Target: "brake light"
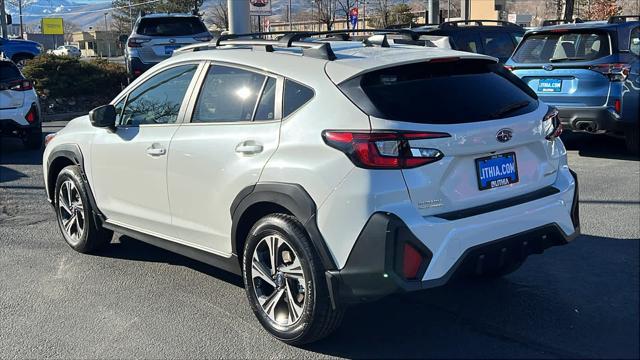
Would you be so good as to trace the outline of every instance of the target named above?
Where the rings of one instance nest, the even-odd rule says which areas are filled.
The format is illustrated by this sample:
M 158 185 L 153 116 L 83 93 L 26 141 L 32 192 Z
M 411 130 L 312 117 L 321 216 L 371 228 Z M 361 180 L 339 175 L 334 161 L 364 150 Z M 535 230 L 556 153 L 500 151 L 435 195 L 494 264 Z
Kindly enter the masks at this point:
M 204 36 L 198 36 L 193 38 L 197 41 L 206 42 L 213 40 L 211 35 L 206 35 Z
M 25 116 L 26 121 L 31 124 L 34 123 L 37 119 L 37 110 L 36 106 L 32 104 L 28 112 Z
M 604 75 L 609 77 L 610 81 L 625 81 L 630 73 L 630 65 L 622 63 L 613 63 L 611 64 L 604 64 L 594 65 L 590 67 L 591 70 L 599 72 Z
M 142 45 L 143 44 L 149 41 L 150 41 L 150 39 L 136 38 L 129 38 L 127 43 L 128 47 L 132 48 L 141 47 Z
M 553 107 L 549 107 L 549 109 L 543 119 L 543 130 L 545 135 L 545 139 L 552 141 L 559 137 L 562 134 L 563 128 L 559 118 L 559 113 L 557 109 Z
M 461 58 L 459 57 L 447 57 L 445 58 L 437 58 L 429 60 L 429 63 L 441 63 L 456 62 L 461 60 Z
M 377 169 L 401 169 L 414 168 L 440 160 L 444 155 L 439 149 L 414 146 L 410 141 L 450 137 L 450 134 L 435 132 L 363 132 L 331 131 L 325 130 L 322 135 L 326 144 L 343 152 L 350 158 L 355 165 L 362 168 Z
M 423 261 L 423 258 L 419 251 L 415 249 L 415 247 L 408 243 L 405 243 L 403 247 L 403 264 L 402 262 L 403 275 L 407 280 L 411 280 L 416 279 L 417 276 Z
M 27 80 L 19 80 L 9 83 L 8 87 L 10 90 L 19 91 L 27 91 L 33 89 L 33 86 L 31 81 Z

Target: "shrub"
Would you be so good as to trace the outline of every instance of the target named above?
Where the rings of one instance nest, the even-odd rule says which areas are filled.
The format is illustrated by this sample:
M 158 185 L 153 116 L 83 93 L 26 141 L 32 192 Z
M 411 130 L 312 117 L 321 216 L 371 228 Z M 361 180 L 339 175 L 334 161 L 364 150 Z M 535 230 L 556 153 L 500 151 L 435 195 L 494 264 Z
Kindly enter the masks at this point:
M 121 65 L 110 63 L 102 59 L 98 59 L 87 61 L 66 57 L 44 54 L 27 62 L 22 71 L 27 78 L 33 81 L 37 92 L 42 96 L 53 99 L 83 98 L 110 99 L 119 93 L 127 82 L 127 76 L 125 68 Z

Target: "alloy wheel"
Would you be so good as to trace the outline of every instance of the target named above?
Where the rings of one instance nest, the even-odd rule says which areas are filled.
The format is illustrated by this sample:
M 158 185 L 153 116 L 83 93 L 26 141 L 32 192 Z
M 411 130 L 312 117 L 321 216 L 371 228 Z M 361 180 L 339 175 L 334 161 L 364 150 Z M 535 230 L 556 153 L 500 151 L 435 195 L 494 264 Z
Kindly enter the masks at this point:
M 281 326 L 289 326 L 295 324 L 300 318 L 304 311 L 306 294 L 304 273 L 300 259 L 289 243 L 280 236 L 274 234 L 262 238 L 254 250 L 252 258 L 251 277 L 256 298 L 261 308 L 270 320 Z
M 66 180 L 61 184 L 58 196 L 58 210 L 61 223 L 63 230 L 66 234 L 69 241 L 72 245 L 78 244 L 84 233 L 85 228 L 84 207 L 79 191 L 73 181 L 69 180 Z

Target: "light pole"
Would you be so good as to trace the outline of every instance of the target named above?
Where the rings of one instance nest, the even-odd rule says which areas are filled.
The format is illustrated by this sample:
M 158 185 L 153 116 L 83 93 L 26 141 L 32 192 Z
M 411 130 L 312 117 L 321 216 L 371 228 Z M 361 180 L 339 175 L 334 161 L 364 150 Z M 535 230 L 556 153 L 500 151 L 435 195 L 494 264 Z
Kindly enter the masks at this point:
M 107 43 L 108 49 L 108 58 L 112 57 L 111 56 L 111 48 L 110 37 L 107 20 L 108 12 L 105 12 L 104 17 L 105 15 L 105 38 Z
M 23 24 L 22 5 L 22 0 L 19 0 L 18 3 L 19 10 L 20 28 L 20 38 L 23 39 L 24 39 L 23 28 Z

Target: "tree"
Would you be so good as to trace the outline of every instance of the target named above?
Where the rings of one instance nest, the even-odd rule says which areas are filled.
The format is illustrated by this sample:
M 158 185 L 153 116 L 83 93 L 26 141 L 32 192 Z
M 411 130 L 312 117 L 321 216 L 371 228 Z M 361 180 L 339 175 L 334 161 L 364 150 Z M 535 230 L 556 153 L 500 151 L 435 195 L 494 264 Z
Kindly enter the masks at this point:
M 347 24 L 346 28 L 349 29 L 351 24 L 350 21 L 350 10 L 356 6 L 356 0 L 337 0 L 340 11 L 344 16 Z
M 374 27 L 381 28 L 385 28 L 389 26 L 390 15 L 390 11 L 389 0 L 374 0 L 370 2 L 372 15 L 370 18 L 372 20 L 366 20 L 372 23 Z
M 586 17 L 591 20 L 605 20 L 612 16 L 619 15 L 622 11 L 622 7 L 618 5 L 616 0 L 591 0 L 590 6 L 586 12 Z
M 406 4 L 402 3 L 401 4 L 397 4 L 391 7 L 390 12 L 390 20 L 395 24 L 409 24 L 412 22 L 414 15 L 413 15 L 411 6 Z
M 216 0 L 213 5 L 210 9 L 207 18 L 210 22 L 214 24 L 217 28 L 222 29 L 229 29 L 229 19 L 227 1 L 225 0 Z
M 72 36 L 73 32 L 80 31 L 82 30 L 80 26 L 70 21 L 65 21 L 63 22 L 64 32 L 64 41 L 68 43 L 72 41 Z
M 112 7 L 114 7 L 112 18 L 114 27 L 121 32 L 129 32 L 133 23 L 137 17 L 140 11 L 151 12 L 157 12 L 188 13 L 201 7 L 205 0 L 167 0 L 150 3 L 146 0 L 112 0 Z
M 314 1 L 317 6 L 317 20 L 321 23 L 325 25 L 328 31 L 331 31 L 333 24 L 335 20 L 335 15 L 337 7 L 337 0 L 316 0 Z

